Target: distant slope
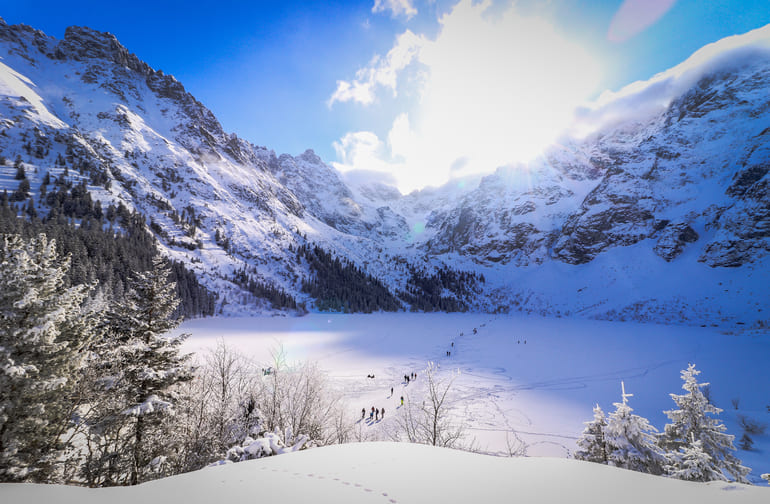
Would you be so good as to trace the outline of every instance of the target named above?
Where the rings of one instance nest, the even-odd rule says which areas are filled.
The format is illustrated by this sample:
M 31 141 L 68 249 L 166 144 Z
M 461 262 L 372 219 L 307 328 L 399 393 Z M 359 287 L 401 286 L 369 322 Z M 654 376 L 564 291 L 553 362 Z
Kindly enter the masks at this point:
M 721 482 L 693 483 L 642 474 L 592 463 L 563 459 L 537 458 L 500 458 L 421 445 L 390 443 L 361 443 L 320 448 L 225 466 L 216 467 L 127 488 L 90 489 L 50 485 L 0 484 L 0 494 L 6 502 L 79 504 L 181 502 L 188 504 L 264 501 L 289 504 L 442 503 L 446 504 L 533 502 L 548 504 L 579 503 L 593 504 L 687 502 L 703 504 L 729 502 L 733 504 L 766 503 L 770 497 L 770 489 Z

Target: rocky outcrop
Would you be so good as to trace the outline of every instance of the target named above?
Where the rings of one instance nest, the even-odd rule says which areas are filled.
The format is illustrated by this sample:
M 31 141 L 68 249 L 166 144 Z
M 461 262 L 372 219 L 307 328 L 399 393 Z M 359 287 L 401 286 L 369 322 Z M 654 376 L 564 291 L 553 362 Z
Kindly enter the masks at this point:
M 687 223 L 680 223 L 672 224 L 665 220 L 655 223 L 655 234 L 657 241 L 653 249 L 656 254 L 669 262 L 681 254 L 687 244 L 698 242 L 699 237 L 698 233 Z

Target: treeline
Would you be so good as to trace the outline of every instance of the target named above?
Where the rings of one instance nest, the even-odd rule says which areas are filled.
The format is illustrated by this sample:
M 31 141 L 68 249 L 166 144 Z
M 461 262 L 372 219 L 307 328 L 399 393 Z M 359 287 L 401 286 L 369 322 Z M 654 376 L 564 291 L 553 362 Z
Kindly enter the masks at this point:
M 418 311 L 431 312 L 436 311 L 449 312 L 468 311 L 470 300 L 480 291 L 479 283 L 484 283 L 484 277 L 471 272 L 453 270 L 446 266 L 431 273 L 409 266 L 410 276 L 405 290 L 398 293 L 399 297 L 410 305 L 412 311 Z
M 272 307 L 278 309 L 297 309 L 298 304 L 295 298 L 280 288 L 255 279 L 256 278 L 243 267 L 235 272 L 229 280 L 258 298 L 264 299 L 271 303 Z
M 302 245 L 296 249 L 296 257 L 298 261 L 303 257 L 309 265 L 312 276 L 302 282 L 301 290 L 316 299 L 316 308 L 321 311 L 331 311 L 349 313 L 357 312 L 370 313 L 376 311 L 399 311 L 402 307 L 400 302 L 381 281 L 367 273 L 345 258 L 340 258 L 324 250 L 317 245 Z
M 47 174 L 41 186 L 41 196 L 48 209 L 47 215 L 40 216 L 31 198 L 24 202 L 12 204 L 6 191 L 0 197 L 0 233 L 19 235 L 28 239 L 42 233 L 55 240 L 57 251 L 61 256 L 71 255 L 71 265 L 65 277 L 66 285 L 76 285 L 98 283 L 100 293 L 110 299 L 123 299 L 130 277 L 136 272 L 147 270 L 159 252 L 154 237 L 146 231 L 145 218 L 140 214 L 129 210 L 122 203 L 103 209 L 100 201 L 92 199 L 84 182 L 75 185 L 70 181 L 56 180 L 49 190 L 50 180 Z M 195 275 L 180 262 L 173 262 L 171 280 L 176 282 L 176 291 L 181 302 L 175 314 L 187 317 L 214 315 L 216 296 L 200 284 Z

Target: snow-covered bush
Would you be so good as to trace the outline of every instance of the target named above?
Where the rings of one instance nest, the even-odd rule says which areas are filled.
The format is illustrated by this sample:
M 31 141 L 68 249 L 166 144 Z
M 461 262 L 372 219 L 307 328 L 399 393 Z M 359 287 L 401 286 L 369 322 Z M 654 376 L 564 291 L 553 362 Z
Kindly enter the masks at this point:
M 267 432 L 255 438 L 247 436 L 241 444 L 231 447 L 226 453 L 225 460 L 231 462 L 237 462 L 254 459 L 297 451 L 305 448 L 309 440 L 307 436 L 301 435 L 295 438 L 288 432 L 282 437 L 279 432 Z M 287 445 L 283 439 L 290 439 L 292 443 Z

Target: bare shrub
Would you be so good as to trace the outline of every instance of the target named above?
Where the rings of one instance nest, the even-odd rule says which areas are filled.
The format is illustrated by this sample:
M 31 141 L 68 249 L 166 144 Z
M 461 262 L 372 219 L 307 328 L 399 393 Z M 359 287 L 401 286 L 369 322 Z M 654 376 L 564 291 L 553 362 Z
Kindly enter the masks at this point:
M 738 415 L 738 420 L 739 424 L 745 433 L 752 435 L 763 435 L 765 432 L 768 425 L 749 418 L 744 415 Z

